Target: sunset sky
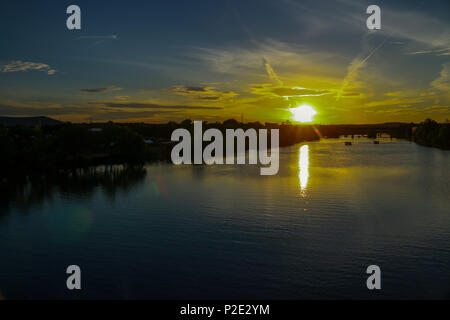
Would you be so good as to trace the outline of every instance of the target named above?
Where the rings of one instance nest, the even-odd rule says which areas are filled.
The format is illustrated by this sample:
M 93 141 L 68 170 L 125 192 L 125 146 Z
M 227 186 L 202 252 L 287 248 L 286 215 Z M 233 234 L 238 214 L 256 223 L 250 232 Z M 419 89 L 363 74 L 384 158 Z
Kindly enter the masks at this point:
M 339 123 L 418 122 L 430 117 L 441 122 L 450 117 L 450 2 L 433 0 L 384 1 L 346 0 L 286 0 L 98 1 L 26 1 L 1 1 L 0 8 L 0 116 L 48 116 L 65 121 L 136 121 L 155 122 L 178 121 L 188 118 L 195 120 L 220 121 L 243 116 L 245 121 L 279 122 L 291 119 L 291 108 L 306 102 L 318 111 L 314 122 L 324 124 Z M 82 31 L 71 31 L 66 28 L 66 7 L 71 4 L 80 5 L 82 13 Z M 366 8 L 372 4 L 380 5 L 382 14 L 382 30 L 369 31 L 366 26 Z

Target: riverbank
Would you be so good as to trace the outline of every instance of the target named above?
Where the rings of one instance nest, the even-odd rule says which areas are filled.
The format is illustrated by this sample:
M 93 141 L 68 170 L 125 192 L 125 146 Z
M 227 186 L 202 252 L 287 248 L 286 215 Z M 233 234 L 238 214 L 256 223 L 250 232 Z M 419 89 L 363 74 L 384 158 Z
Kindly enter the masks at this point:
M 170 161 L 171 150 L 174 144 L 171 140 L 171 135 L 177 128 L 184 128 L 193 134 L 194 126 L 190 119 L 179 123 L 171 122 L 164 124 L 126 123 L 107 123 L 85 124 L 57 123 L 53 125 L 33 126 L 20 125 L 10 126 L 0 126 L 0 177 L 22 175 L 50 173 L 63 169 L 84 168 L 92 166 L 107 164 L 123 164 L 136 165 L 158 161 Z M 204 123 L 204 130 L 215 128 L 225 133 L 226 129 L 269 129 L 279 129 L 280 147 L 290 146 L 301 142 L 318 140 L 326 137 L 330 138 L 342 135 L 362 135 L 375 138 L 379 134 L 387 134 L 394 138 L 411 140 L 421 145 L 450 150 L 450 123 L 441 124 L 429 119 L 419 124 L 392 123 L 369 125 L 300 125 L 268 123 L 262 124 L 258 122 L 244 123 L 231 119 L 220 123 Z
M 443 149 L 450 150 L 450 123 L 444 123 L 440 124 L 433 120 L 427 119 L 422 123 L 412 128 L 412 140 L 418 144 L 425 146 Z
M 194 130 L 193 122 L 189 119 L 180 123 L 154 124 L 133 123 L 129 124 L 104 123 L 100 124 L 73 124 L 67 123 L 61 124 L 30 127 L 26 126 L 0 127 L 0 151 L 2 155 L 0 159 L 0 177 L 50 173 L 64 169 L 83 168 L 100 165 L 115 164 L 137 165 L 159 161 L 171 161 L 171 148 L 175 145 L 171 140 L 172 132 L 179 128 L 184 128 L 190 132 Z M 224 133 L 228 129 L 279 129 L 280 140 L 278 144 L 282 147 L 305 141 L 319 140 L 319 136 L 310 125 L 273 124 L 249 123 L 240 123 L 235 120 L 231 119 L 220 123 L 204 123 L 205 129 L 215 128 Z

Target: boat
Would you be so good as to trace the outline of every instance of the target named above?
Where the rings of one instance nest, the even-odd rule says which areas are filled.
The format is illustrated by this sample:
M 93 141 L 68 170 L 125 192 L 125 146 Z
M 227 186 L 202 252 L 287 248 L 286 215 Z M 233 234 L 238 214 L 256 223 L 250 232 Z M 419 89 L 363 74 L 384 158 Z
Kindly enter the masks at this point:
M 380 142 L 376 140 L 372 142 L 375 144 L 380 144 Z
M 348 141 L 346 141 L 345 144 L 347 146 L 351 146 L 352 144 L 352 142 Z

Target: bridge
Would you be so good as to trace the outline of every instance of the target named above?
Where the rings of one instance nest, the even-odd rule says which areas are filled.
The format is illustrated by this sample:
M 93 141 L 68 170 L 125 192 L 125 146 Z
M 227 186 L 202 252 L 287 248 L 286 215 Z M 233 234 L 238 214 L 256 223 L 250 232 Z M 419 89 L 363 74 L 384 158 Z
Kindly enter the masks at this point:
M 393 138 L 400 138 L 409 139 L 411 136 L 411 130 L 413 126 L 412 124 L 402 123 L 385 123 L 381 124 L 374 124 L 352 125 L 316 125 L 322 136 L 330 138 L 336 138 L 343 135 L 356 135 L 367 136 L 370 138 L 375 138 L 382 134 L 386 134 Z

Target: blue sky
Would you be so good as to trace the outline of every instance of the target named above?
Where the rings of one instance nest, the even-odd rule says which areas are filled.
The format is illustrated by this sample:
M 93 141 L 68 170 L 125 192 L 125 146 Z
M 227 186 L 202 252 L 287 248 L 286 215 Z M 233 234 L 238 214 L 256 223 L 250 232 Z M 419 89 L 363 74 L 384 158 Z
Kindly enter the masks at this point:
M 16 116 L 45 115 L 72 121 L 108 121 L 138 121 L 157 122 L 187 118 L 212 121 L 244 117 L 249 121 L 284 121 L 290 117 L 289 108 L 305 103 L 312 105 L 318 112 L 316 123 L 360 123 L 394 121 L 420 121 L 428 117 L 443 121 L 450 116 L 450 3 L 446 0 L 376 1 L 326 0 L 304 1 L 297 0 L 157 1 L 50 1 L 3 1 L 0 6 L 0 115 Z M 66 9 L 71 3 L 80 6 L 82 14 L 82 30 L 72 32 L 66 28 Z M 370 31 L 366 28 L 366 7 L 376 3 L 382 11 L 382 30 Z

